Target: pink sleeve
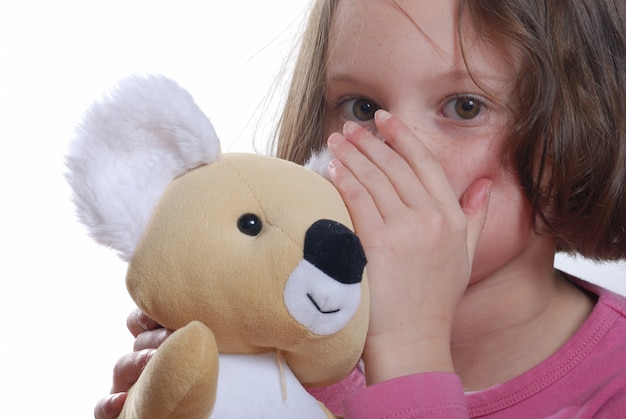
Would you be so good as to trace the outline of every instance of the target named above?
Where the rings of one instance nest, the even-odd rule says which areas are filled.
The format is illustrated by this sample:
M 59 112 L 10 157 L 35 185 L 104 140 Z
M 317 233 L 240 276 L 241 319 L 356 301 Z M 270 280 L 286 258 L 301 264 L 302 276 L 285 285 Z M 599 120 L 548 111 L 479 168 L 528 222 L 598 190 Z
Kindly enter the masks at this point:
M 344 400 L 344 414 L 346 418 L 420 418 L 424 417 L 452 419 L 469 417 L 466 399 L 460 379 L 457 375 L 450 373 L 424 373 L 402 377 L 377 384 L 366 388 L 356 393 Z
M 342 405 L 343 400 L 344 400 L 351 395 L 360 391 L 365 388 L 365 378 L 361 370 L 357 367 L 345 378 L 341 381 L 335 384 L 329 386 L 316 388 L 307 388 L 307 391 L 324 404 L 330 411 L 339 416 L 344 416 Z

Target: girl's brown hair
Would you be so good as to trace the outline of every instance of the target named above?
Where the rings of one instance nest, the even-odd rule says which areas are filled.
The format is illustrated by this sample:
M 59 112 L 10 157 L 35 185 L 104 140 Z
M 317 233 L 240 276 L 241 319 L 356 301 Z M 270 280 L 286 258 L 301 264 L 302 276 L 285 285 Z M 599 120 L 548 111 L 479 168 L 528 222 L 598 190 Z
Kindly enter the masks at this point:
M 514 116 L 511 134 L 502 151 L 504 161 L 513 164 L 533 209 L 536 231 L 555 237 L 560 250 L 577 253 L 596 260 L 626 259 L 626 2 L 622 0 L 460 0 L 459 31 L 463 32 L 461 22 L 471 21 L 472 33 L 477 33 L 490 43 L 508 48 L 520 64 L 516 82 L 517 103 L 510 104 Z M 303 164 L 313 151 L 323 147 L 325 65 L 328 46 L 328 37 L 337 0 L 317 0 L 314 5 L 304 35 L 278 132 L 277 156 Z
M 318 151 L 324 146 L 323 129 L 324 109 L 325 105 L 324 92 L 326 81 L 326 74 L 325 70 L 328 45 L 328 39 L 331 28 L 333 14 L 338 0 L 323 0 L 314 2 L 302 39 L 299 53 L 295 64 L 290 86 L 282 115 L 279 121 L 278 140 L 276 149 L 278 157 L 293 161 L 299 164 L 304 164 L 313 151 Z

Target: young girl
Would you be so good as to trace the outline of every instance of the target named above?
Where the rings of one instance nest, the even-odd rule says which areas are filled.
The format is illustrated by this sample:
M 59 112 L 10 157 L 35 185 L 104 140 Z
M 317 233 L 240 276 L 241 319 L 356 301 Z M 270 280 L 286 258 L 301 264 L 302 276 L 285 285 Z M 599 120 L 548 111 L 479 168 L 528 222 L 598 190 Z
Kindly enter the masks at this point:
M 330 163 L 330 175 L 348 207 L 367 254 L 371 302 L 371 322 L 363 356 L 365 376 L 358 370 L 335 386 L 310 391 L 332 409 L 348 417 L 481 417 L 524 418 L 623 417 L 626 413 L 626 299 L 553 269 L 555 251 L 575 252 L 597 260 L 626 259 L 626 37 L 626 3 L 622 0 L 405 0 L 317 0 L 313 6 L 280 127 L 277 156 L 301 163 L 326 144 L 337 158 Z M 136 380 L 141 368 L 167 333 L 139 312 L 129 316 L 129 328 L 137 338 L 135 350 L 117 363 L 112 396 L 98 402 L 96 418 L 115 417 L 124 401 L 124 391 Z

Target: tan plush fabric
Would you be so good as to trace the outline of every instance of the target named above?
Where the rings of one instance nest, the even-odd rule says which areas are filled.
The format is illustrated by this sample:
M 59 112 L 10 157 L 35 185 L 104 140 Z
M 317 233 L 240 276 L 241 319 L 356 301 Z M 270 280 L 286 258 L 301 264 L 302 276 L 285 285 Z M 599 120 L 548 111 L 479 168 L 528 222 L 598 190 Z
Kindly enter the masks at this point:
M 360 358 L 367 327 L 368 299 L 366 282 L 361 283 L 362 297 L 361 304 L 354 318 L 339 332 L 326 336 L 317 335 L 293 319 L 283 301 L 286 281 L 303 257 L 304 238 L 307 228 L 320 219 L 332 219 L 352 228 L 347 210 L 334 186 L 320 176 L 292 163 L 270 157 L 250 154 L 225 154 L 222 160 L 196 169 L 174 180 L 163 195 L 132 258 L 127 275 L 127 284 L 130 293 L 141 309 L 167 328 L 179 330 L 195 319 L 206 325 L 214 335 L 219 351 L 225 353 L 255 353 L 279 351 L 299 380 L 306 385 L 323 385 L 340 380 L 352 370 Z M 264 227 L 258 236 L 249 236 L 239 231 L 237 221 L 245 212 L 260 215 Z M 186 353 L 193 353 L 196 342 L 189 339 L 187 344 L 181 342 L 177 349 L 183 359 Z M 167 378 L 173 392 L 181 382 Z M 156 373 L 167 376 L 171 373 L 166 365 Z M 178 360 L 171 368 L 179 368 L 183 360 Z

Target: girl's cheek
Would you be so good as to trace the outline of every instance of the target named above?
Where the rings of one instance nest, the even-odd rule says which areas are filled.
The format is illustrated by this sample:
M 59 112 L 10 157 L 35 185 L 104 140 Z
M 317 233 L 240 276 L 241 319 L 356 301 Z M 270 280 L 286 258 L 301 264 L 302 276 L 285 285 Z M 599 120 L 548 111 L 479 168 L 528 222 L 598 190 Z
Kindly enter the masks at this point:
M 326 141 L 330 136 L 331 134 L 336 133 L 341 133 L 343 130 L 343 124 L 340 117 L 334 113 L 336 112 L 327 111 L 326 117 L 325 115 L 322 129 L 323 137 Z

